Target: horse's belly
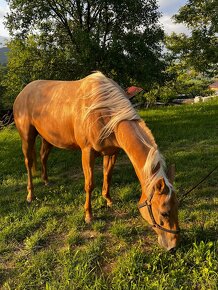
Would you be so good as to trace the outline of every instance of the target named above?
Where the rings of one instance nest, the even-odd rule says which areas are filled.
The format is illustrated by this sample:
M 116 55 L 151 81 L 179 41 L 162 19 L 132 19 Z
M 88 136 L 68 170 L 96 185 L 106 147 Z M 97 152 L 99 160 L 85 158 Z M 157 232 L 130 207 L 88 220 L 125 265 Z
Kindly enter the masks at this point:
M 80 148 L 75 139 L 74 132 L 73 128 L 70 128 L 69 125 L 65 124 L 56 124 L 49 122 L 48 123 L 44 122 L 43 123 L 39 122 L 34 122 L 35 123 L 34 125 L 40 135 L 48 142 L 54 146 L 59 148 L 72 149 L 76 149 Z

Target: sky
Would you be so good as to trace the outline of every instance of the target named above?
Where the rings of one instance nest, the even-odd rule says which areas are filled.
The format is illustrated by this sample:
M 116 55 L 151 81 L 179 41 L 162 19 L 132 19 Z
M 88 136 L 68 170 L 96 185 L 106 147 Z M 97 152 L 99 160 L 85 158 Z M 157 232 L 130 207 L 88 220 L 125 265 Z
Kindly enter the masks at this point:
M 171 18 L 173 15 L 177 13 L 178 9 L 186 3 L 186 0 L 158 0 L 160 8 L 159 9 L 162 14 L 162 17 L 160 18 L 160 22 L 163 26 L 166 33 L 169 34 L 172 32 L 182 33 L 180 32 L 188 33 L 188 31 L 185 27 L 185 26 L 181 24 L 174 24 Z M 0 0 L 0 36 L 9 37 L 9 34 L 7 30 L 4 26 L 3 23 L 3 18 L 9 10 L 8 6 L 5 0 Z
M 3 20 L 4 22 L 3 18 L 8 11 L 9 13 L 9 9 L 7 4 L 6 1 L 2 0 L 0 0 L 0 36 L 8 37 L 9 35 L 8 31 L 5 28 L 3 24 Z
M 163 26 L 165 31 L 165 33 L 170 34 L 173 32 L 180 33 L 184 33 L 188 34 L 189 32 L 187 28 L 182 24 L 175 24 L 172 19 L 171 19 L 173 15 L 175 15 L 178 11 L 180 7 L 185 5 L 187 1 L 185 0 L 158 0 L 159 5 L 159 9 L 162 14 L 162 17 L 160 18 L 160 22 Z

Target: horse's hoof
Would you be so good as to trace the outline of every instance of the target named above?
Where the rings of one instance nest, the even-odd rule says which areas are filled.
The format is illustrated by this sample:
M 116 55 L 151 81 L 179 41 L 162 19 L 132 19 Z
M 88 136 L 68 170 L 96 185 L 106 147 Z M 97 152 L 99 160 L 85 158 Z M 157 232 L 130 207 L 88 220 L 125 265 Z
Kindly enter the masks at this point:
M 85 222 L 88 224 L 90 224 L 92 221 L 92 217 L 90 216 L 86 216 L 85 218 Z
M 35 197 L 31 196 L 27 196 L 26 200 L 28 204 L 31 204 Z
M 107 207 L 112 208 L 112 204 L 113 205 L 112 201 L 108 202 L 107 203 Z

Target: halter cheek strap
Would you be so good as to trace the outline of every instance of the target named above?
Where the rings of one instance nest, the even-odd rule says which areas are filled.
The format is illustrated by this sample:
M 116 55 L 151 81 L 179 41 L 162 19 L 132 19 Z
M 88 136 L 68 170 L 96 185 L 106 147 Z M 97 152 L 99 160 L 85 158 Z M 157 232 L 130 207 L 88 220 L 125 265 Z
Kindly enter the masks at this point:
M 147 202 L 147 200 L 140 204 L 138 206 L 139 209 L 145 207 L 145 205 L 148 209 L 149 214 L 152 222 L 152 227 L 154 227 L 166 232 L 174 234 L 178 234 L 180 231 L 180 229 L 176 230 L 172 230 L 165 228 L 158 224 L 157 223 L 155 220 L 152 209 L 151 203 L 152 195 Z

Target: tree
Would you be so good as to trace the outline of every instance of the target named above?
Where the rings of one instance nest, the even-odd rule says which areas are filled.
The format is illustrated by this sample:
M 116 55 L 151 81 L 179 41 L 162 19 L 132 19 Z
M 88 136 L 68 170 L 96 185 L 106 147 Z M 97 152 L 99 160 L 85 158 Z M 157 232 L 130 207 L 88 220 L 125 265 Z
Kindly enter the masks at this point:
M 95 70 L 101 70 L 124 86 L 131 82 L 143 84 L 150 84 L 161 78 L 161 72 L 165 66 L 161 56 L 161 42 L 163 38 L 163 31 L 158 23 L 160 14 L 155 0 L 124 0 L 120 1 L 116 0 L 37 0 L 33 1 L 23 0 L 8 0 L 10 11 L 7 17 L 6 23 L 12 37 L 10 49 L 8 72 L 9 79 L 13 79 L 16 72 L 19 83 L 14 86 L 17 90 L 32 79 L 39 78 L 78 79 Z M 11 86 L 9 80 L 7 85 Z
M 6 71 L 6 66 L 1 64 L 0 65 L 0 116 L 2 112 L 6 107 L 7 109 L 7 102 L 4 97 L 5 91 L 5 87 L 3 83 L 4 77 L 5 79 Z
M 184 23 L 189 28 L 191 32 L 191 36 L 183 34 L 178 35 L 174 33 L 170 36 L 166 38 L 167 40 L 166 44 L 168 49 L 174 52 L 174 56 L 181 60 L 186 62 L 189 66 L 194 68 L 197 71 L 205 74 L 211 76 L 217 75 L 217 64 L 218 60 L 217 39 L 218 17 L 217 0 L 188 0 L 186 5 L 180 8 L 179 13 L 176 15 L 174 17 L 177 23 Z

